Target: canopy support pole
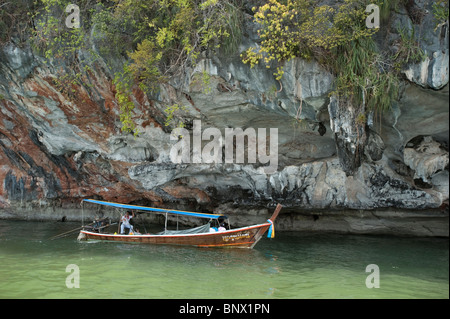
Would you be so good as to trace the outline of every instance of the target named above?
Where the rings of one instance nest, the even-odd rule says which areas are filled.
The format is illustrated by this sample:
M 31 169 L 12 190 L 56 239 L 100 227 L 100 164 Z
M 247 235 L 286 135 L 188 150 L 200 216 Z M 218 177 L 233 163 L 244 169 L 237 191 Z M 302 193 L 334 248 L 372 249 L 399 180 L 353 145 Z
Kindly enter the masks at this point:
M 117 231 L 118 234 L 120 234 L 121 219 L 122 213 L 121 215 L 121 210 L 119 208 L 115 208 L 115 212 L 118 213 L 119 217 L 118 219 L 119 219 Z
M 165 216 L 165 231 L 167 231 L 167 227 L 168 213 L 166 213 Z
M 82 210 L 82 226 L 84 229 L 84 201 L 81 202 Z

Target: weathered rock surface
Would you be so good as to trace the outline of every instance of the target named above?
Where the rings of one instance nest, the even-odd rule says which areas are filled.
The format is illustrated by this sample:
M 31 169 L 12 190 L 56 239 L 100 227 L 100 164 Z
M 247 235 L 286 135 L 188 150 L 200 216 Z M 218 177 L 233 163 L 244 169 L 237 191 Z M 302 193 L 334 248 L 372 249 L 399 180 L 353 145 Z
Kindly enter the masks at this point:
M 425 182 L 429 182 L 430 177 L 436 173 L 445 170 L 449 163 L 449 154 L 441 148 L 440 144 L 434 141 L 430 136 L 426 136 L 420 144 L 416 148 L 408 147 L 404 149 L 404 161 L 407 166 L 414 170 L 414 179 L 419 178 Z
M 62 85 L 57 81 L 61 66 L 56 62 L 46 63 L 27 48 L 18 48 L 12 43 L 0 49 L 0 199 L 0 217 L 33 219 L 58 218 L 80 219 L 79 204 L 83 198 L 94 197 L 112 201 L 228 213 L 237 225 L 262 222 L 277 201 L 286 206 L 279 218 L 278 227 L 284 230 L 316 230 L 365 233 L 437 236 L 448 236 L 448 142 L 448 39 L 427 29 L 432 43 L 427 47 L 429 61 L 409 66 L 405 71 L 407 79 L 401 100 L 385 115 L 375 114 L 373 125 L 365 131 L 364 150 L 357 159 L 345 156 L 358 151 L 351 138 L 358 134 L 348 113 L 338 111 L 339 104 L 328 96 L 332 90 L 333 76 L 315 62 L 293 59 L 285 67 L 285 74 L 280 82 L 275 80 L 271 71 L 263 67 L 250 68 L 242 63 L 238 55 L 228 57 L 206 56 L 195 66 L 163 86 L 157 96 L 148 97 L 138 89 L 134 90 L 135 118 L 140 133 L 138 137 L 121 134 L 111 70 L 98 60 L 82 78 L 84 85 Z M 191 130 L 193 119 L 202 120 L 202 128 L 215 127 L 224 132 L 225 128 L 267 128 L 278 128 L 278 167 L 274 173 L 267 174 L 262 163 L 250 163 L 176 164 L 171 161 L 170 150 L 177 141 L 171 139 L 171 127 L 164 127 L 165 107 L 174 104 L 184 105 L 186 109 L 177 114 Z M 241 50 L 254 40 L 245 37 Z M 208 74 L 208 81 L 202 82 L 199 77 Z

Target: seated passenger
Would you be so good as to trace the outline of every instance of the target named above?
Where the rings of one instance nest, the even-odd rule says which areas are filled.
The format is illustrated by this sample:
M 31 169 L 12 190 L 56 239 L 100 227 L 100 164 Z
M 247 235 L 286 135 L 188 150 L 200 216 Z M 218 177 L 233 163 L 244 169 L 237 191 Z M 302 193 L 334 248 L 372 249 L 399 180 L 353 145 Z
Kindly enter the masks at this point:
M 209 231 L 210 232 L 217 232 L 218 230 L 218 228 L 216 227 L 211 227 Z

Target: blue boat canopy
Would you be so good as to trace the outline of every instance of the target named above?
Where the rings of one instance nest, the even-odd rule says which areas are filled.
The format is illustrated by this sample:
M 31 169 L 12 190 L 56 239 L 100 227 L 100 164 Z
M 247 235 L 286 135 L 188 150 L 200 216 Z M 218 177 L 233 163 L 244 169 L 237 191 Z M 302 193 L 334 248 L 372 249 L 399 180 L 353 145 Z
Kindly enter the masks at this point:
M 106 206 L 110 206 L 120 208 L 136 210 L 148 212 L 167 213 L 174 214 L 183 215 L 202 218 L 217 219 L 222 218 L 226 219 L 227 216 L 216 214 L 203 213 L 183 211 L 149 207 L 134 205 L 123 204 L 111 202 L 95 200 L 91 199 L 85 199 L 82 201 L 86 202 L 98 204 Z

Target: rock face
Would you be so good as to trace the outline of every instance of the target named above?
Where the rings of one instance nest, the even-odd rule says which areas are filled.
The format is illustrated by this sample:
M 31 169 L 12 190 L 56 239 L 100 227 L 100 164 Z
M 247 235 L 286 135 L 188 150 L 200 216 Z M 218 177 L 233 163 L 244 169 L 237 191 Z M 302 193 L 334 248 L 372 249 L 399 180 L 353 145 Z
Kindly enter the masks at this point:
M 275 80 L 271 70 L 262 67 L 251 69 L 242 63 L 238 55 L 225 57 L 205 56 L 195 67 L 186 70 L 185 74 L 162 85 L 159 95 L 148 97 L 136 87 L 134 92 L 135 120 L 140 133 L 138 137 L 121 134 L 115 90 L 111 80 L 113 72 L 100 60 L 81 76 L 83 85 L 63 84 L 58 80 L 61 66 L 57 61 L 45 62 L 28 48 L 20 48 L 11 43 L 0 49 L 0 203 L 0 218 L 59 218 L 63 207 L 71 219 L 79 219 L 78 209 L 81 199 L 92 197 L 111 201 L 226 213 L 233 216 L 236 225 L 262 222 L 277 201 L 285 206 L 278 222 L 281 230 L 321 230 L 363 233 L 380 233 L 437 236 L 448 236 L 448 119 L 448 31 L 442 39 L 441 32 L 426 28 L 431 42 L 424 47 L 428 57 L 426 61 L 409 65 L 404 72 L 407 79 L 401 99 L 384 115 L 374 114 L 373 125 L 364 131 L 363 151 L 356 157 L 352 156 L 359 148 L 351 139 L 357 132 L 348 113 L 339 111 L 339 102 L 328 95 L 333 89 L 333 76 L 316 62 L 293 59 L 286 64 L 281 82 Z M 188 132 L 192 132 L 192 120 L 201 120 L 203 133 L 207 128 L 217 128 L 224 137 L 226 128 L 265 128 L 267 155 L 270 138 L 270 128 L 278 128 L 277 165 L 275 172 L 267 173 L 263 161 L 248 161 L 249 147 L 245 147 L 245 160 L 241 163 L 234 156 L 232 164 L 223 160 L 213 163 L 173 163 L 170 152 L 179 139 L 171 133 L 173 127 L 164 127 L 165 107 L 176 104 L 185 106 L 176 115 L 187 124 Z M 245 38 L 240 51 L 244 50 L 254 39 Z M 206 138 L 199 145 L 203 151 L 211 140 Z M 191 148 L 188 156 L 193 161 L 195 149 Z M 207 81 L 198 80 L 206 74 Z
M 434 141 L 430 136 L 426 136 L 420 144 L 415 147 L 408 147 L 404 149 L 404 163 L 414 171 L 414 178 L 416 179 L 420 178 L 425 182 L 429 182 L 430 177 L 436 173 L 445 170 L 449 163 L 448 152 L 441 149 L 440 144 Z

